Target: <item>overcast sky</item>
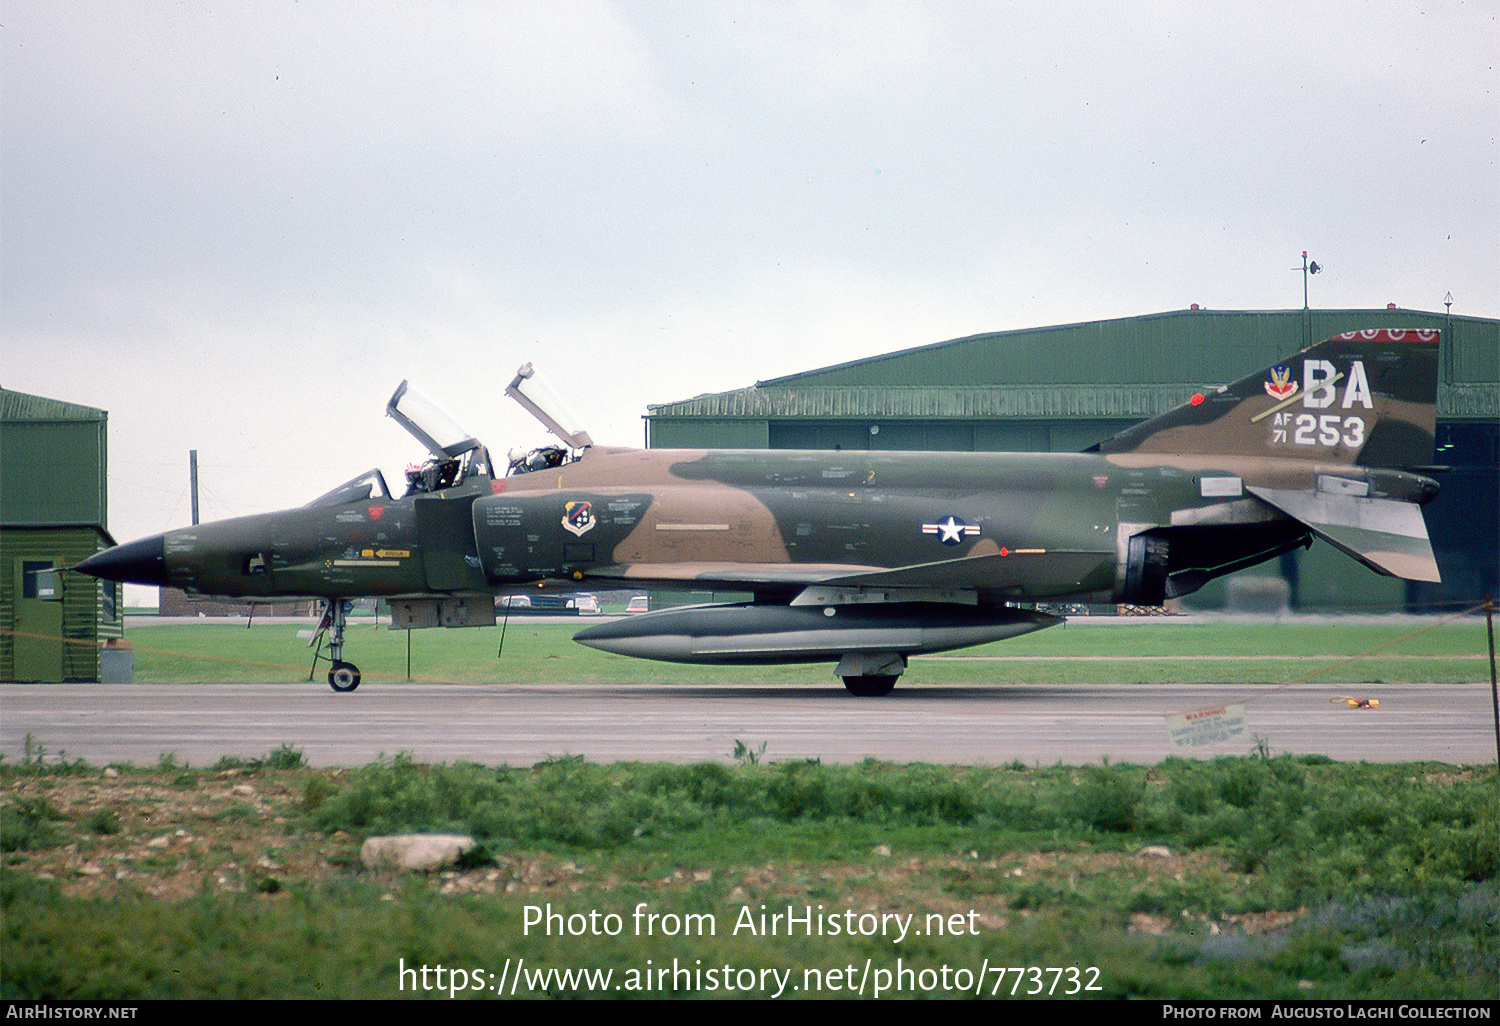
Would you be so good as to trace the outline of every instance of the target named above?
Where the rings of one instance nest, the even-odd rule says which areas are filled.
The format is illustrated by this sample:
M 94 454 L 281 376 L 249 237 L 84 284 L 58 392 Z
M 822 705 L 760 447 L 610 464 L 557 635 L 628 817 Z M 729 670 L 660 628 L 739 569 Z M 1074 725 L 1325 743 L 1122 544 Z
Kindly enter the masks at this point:
M 645 408 L 793 372 L 974 333 L 1187 308 L 1300 308 L 1302 250 L 1327 268 L 1311 281 L 1314 307 L 1403 307 L 1500 315 L 1500 202 L 1497 2 L 1104 3 L 354 2 L 0 2 L 0 18 L 0 386 L 109 410 L 111 530 L 121 541 L 187 524 L 187 450 L 199 449 L 205 520 L 297 505 L 374 465 L 396 482 L 422 449 L 382 412 L 397 383 L 408 377 L 497 452 L 546 437 L 501 391 L 521 362 L 534 361 L 599 443 L 641 444 Z

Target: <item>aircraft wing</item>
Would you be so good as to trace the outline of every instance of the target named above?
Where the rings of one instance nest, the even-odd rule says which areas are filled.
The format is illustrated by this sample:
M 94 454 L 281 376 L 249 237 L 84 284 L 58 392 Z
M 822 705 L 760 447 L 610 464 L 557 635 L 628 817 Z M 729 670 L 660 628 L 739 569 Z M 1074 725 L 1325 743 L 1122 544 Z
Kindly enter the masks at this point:
M 1303 490 L 1266 488 L 1250 485 L 1246 489 L 1263 501 L 1305 525 L 1320 537 L 1377 572 L 1387 576 L 1437 583 L 1440 577 L 1420 507 L 1414 503 L 1389 499 Z
M 1115 554 L 1111 552 L 1049 550 L 1020 550 L 855 574 L 846 573 L 825 579 L 820 583 L 845 587 L 975 588 L 1018 592 L 1018 597 L 1045 596 L 1088 590 L 1087 578 L 1103 567 L 1108 578 L 1102 587 L 1107 589 L 1114 573 Z
M 1107 589 L 1114 573 L 1114 552 L 1024 550 L 891 568 L 851 566 L 847 564 L 751 563 L 662 563 L 619 565 L 592 570 L 589 576 L 614 578 L 624 581 L 674 581 L 716 583 L 755 591 L 755 585 L 777 586 L 818 585 L 847 588 L 976 589 L 1015 591 L 1019 597 L 1070 593 L 1086 586 L 1087 578 L 1103 569 L 1105 578 L 1101 586 Z
M 878 567 L 852 567 L 846 564 L 708 562 L 682 562 L 678 563 L 655 563 L 621 564 L 590 569 L 590 578 L 611 578 L 626 581 L 658 581 L 720 583 L 752 590 L 750 586 L 757 584 L 774 585 L 804 585 L 824 582 L 854 570 L 883 571 Z

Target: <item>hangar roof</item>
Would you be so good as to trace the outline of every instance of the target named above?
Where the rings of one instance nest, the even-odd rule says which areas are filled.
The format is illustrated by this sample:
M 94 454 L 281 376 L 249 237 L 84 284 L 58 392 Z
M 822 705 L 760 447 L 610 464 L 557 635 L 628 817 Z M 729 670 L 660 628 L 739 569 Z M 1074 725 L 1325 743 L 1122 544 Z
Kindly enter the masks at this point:
M 107 411 L 68 402 L 0 389 L 0 522 L 7 526 L 84 524 L 104 527 L 107 516 Z
M 106 420 L 108 415 L 104 410 L 63 401 L 0 388 L 0 421 L 49 421 L 84 422 Z
M 1077 386 L 1065 389 L 1024 385 L 956 386 L 899 386 L 819 385 L 802 387 L 761 384 L 754 387 L 703 396 L 677 403 L 651 407 L 653 415 L 678 417 L 795 419 L 881 416 L 890 419 L 965 419 L 999 417 L 1046 418 L 1087 416 L 1108 418 L 1149 416 L 1182 401 L 1181 386 Z
M 978 334 L 758 382 L 752 387 L 649 407 L 648 418 L 781 419 L 824 418 L 940 419 L 1007 418 L 1144 418 L 1182 403 L 1193 390 L 1230 382 L 1300 348 L 1344 331 L 1370 327 L 1436 327 L 1445 331 L 1443 377 L 1438 399 L 1440 416 L 1467 418 L 1500 416 L 1500 320 L 1392 308 L 1379 310 L 1173 311 L 1128 318 Z

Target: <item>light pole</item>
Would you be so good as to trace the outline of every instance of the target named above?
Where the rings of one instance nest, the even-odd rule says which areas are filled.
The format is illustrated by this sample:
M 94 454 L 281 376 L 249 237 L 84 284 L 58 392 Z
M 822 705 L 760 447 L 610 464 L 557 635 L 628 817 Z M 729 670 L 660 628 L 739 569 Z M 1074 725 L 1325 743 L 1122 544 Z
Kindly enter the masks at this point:
M 1315 261 L 1308 261 L 1308 251 L 1303 251 L 1300 270 L 1302 271 L 1304 288 L 1303 345 L 1303 349 L 1312 344 L 1311 332 L 1310 311 L 1308 297 L 1308 274 L 1318 274 L 1323 268 Z
M 1444 343 L 1444 382 L 1450 385 L 1454 379 L 1454 354 L 1456 347 L 1452 329 L 1451 308 L 1454 298 L 1450 290 L 1445 295 L 1443 302 L 1445 306 L 1445 320 L 1443 337 Z

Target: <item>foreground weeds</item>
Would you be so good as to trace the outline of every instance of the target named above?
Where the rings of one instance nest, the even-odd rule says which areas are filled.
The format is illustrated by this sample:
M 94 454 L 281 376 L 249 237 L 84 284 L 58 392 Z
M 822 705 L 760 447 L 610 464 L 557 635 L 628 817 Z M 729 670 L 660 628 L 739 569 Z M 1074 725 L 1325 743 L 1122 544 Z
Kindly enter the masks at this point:
M 1259 757 L 1069 768 L 790 763 L 596 765 L 565 757 L 525 768 L 417 764 L 404 756 L 354 770 L 313 770 L 287 748 L 197 771 L 166 757 L 152 769 L 86 767 L 29 753 L 20 765 L 2 765 L 0 996 L 78 998 L 483 996 L 523 957 L 534 970 L 612 970 L 611 980 L 528 976 L 517 994 L 737 996 L 728 976 L 670 975 L 648 991 L 648 967 L 751 970 L 756 995 L 773 992 L 778 972 L 795 973 L 794 993 L 846 994 L 850 967 L 910 971 L 901 994 L 1027 993 L 1034 981 L 993 975 L 995 966 L 1096 967 L 1080 997 L 1494 997 L 1500 968 L 1496 776 L 1493 767 L 1340 765 L 1319 758 Z M 364 837 L 395 832 L 466 832 L 477 840 L 458 867 L 430 877 L 366 871 L 357 856 Z M 448 976 L 402 976 L 400 968 L 442 964 Z M 1044 976 L 1055 996 L 1070 989 L 1067 975 Z

